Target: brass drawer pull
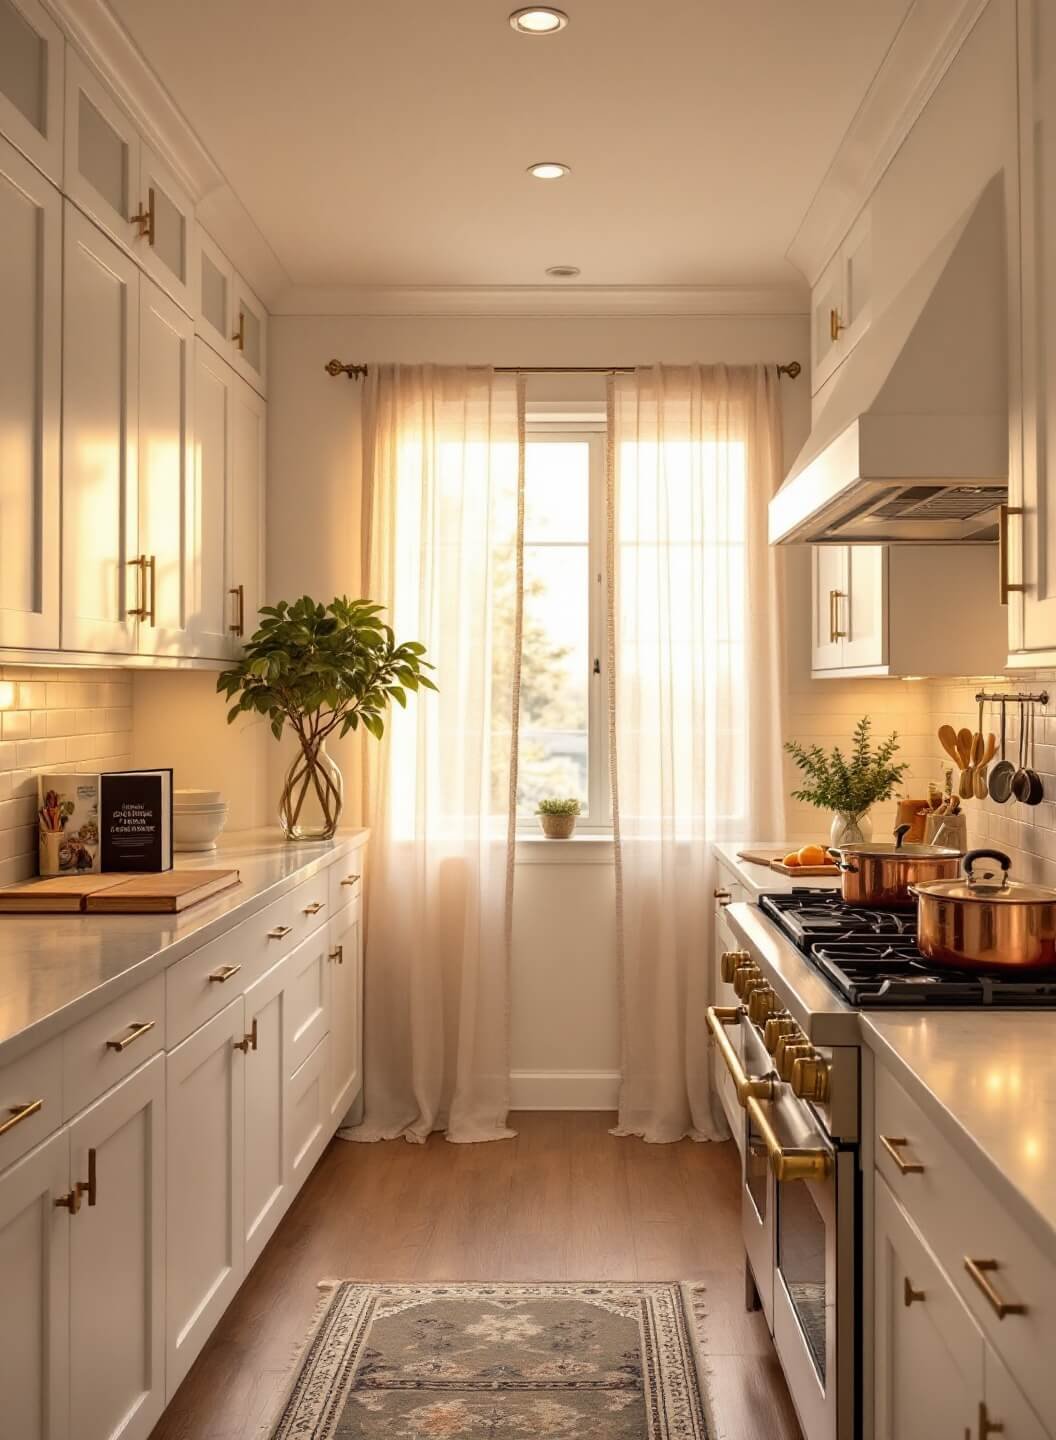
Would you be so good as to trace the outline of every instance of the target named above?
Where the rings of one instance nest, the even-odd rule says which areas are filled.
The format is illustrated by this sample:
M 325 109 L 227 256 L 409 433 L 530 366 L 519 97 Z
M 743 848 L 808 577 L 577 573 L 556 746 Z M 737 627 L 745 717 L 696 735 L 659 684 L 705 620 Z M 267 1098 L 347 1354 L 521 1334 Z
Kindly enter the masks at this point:
M 918 1162 L 908 1161 L 904 1159 L 900 1152 L 900 1148 L 905 1146 L 910 1142 L 904 1137 L 889 1137 L 882 1134 L 878 1136 L 880 1142 L 902 1174 L 924 1173 L 925 1169 L 924 1165 Z
M 908 1276 L 904 1277 L 904 1304 L 907 1309 L 915 1302 L 923 1302 L 926 1298 L 925 1293 L 914 1288 Z
M 343 879 L 339 884 L 343 887 L 354 887 L 358 885 L 360 881 L 360 876 L 357 874 L 351 874 Z
M 94 1207 L 97 1202 L 97 1152 L 94 1147 L 89 1149 L 87 1153 L 88 1169 L 88 1182 L 77 1182 L 74 1188 L 78 1195 L 86 1195 L 89 1207 Z
M 43 1099 L 38 1099 L 23 1105 L 8 1108 L 8 1118 L 0 1124 L 0 1137 L 22 1122 L 42 1110 Z
M 303 914 L 310 916 L 315 915 L 325 907 L 325 902 L 320 902 L 316 901 L 303 908 Z
M 242 1040 L 233 1042 L 233 1046 L 236 1050 L 240 1050 L 243 1054 L 247 1054 L 251 1050 L 256 1051 L 258 1047 L 258 1020 L 254 1018 L 250 1032 L 244 1035 Z
M 339 964 L 343 964 L 343 945 L 338 944 L 329 953 L 328 957 L 331 961 L 335 961 Z
M 75 1215 L 79 1212 L 81 1201 L 81 1195 L 79 1189 L 75 1187 L 65 1194 L 55 1199 L 53 1204 L 57 1208 L 64 1208 L 68 1209 L 71 1215 Z
M 1027 1313 L 1027 1307 L 1021 1303 L 1008 1302 L 1002 1299 L 992 1283 L 987 1277 L 1001 1267 L 995 1259 L 975 1259 L 965 1256 L 964 1261 L 965 1268 L 970 1277 L 984 1295 L 999 1319 L 1003 1319 L 1008 1315 L 1023 1315 Z
M 774 1077 L 753 1078 L 747 1075 L 726 1033 L 726 1027 L 738 1024 L 741 1016 L 745 1012 L 743 1007 L 720 1007 L 710 1006 L 706 1012 L 707 1022 L 735 1087 L 739 1105 L 744 1108 L 749 1097 L 758 1096 L 769 1099 L 774 1095 Z
M 143 1035 L 155 1028 L 156 1022 L 152 1020 L 148 1022 L 132 1022 L 129 1034 L 118 1040 L 106 1040 L 105 1048 L 119 1053 L 124 1051 L 128 1046 Z
M 241 970 L 241 964 L 223 966 L 212 972 L 208 976 L 209 983 L 225 983 Z
M 281 940 L 291 933 L 291 927 L 287 925 L 278 925 L 267 932 L 267 938 Z

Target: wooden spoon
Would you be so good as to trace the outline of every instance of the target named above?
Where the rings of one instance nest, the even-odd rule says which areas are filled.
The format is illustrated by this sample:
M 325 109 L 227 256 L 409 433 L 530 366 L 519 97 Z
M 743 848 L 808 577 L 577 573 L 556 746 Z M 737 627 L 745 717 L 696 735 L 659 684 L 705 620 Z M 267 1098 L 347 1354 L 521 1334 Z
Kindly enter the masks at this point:
M 985 799 L 988 794 L 988 767 L 996 752 L 997 742 L 995 733 L 990 733 L 987 739 L 986 746 L 980 763 L 975 767 L 973 781 L 975 799 Z
M 962 770 L 968 768 L 971 763 L 971 752 L 973 740 L 973 733 L 967 727 L 963 727 L 957 733 L 958 760 Z
M 939 727 L 938 737 L 946 753 L 956 764 L 960 765 L 960 757 L 958 749 L 958 740 L 957 733 L 950 724 L 945 724 Z

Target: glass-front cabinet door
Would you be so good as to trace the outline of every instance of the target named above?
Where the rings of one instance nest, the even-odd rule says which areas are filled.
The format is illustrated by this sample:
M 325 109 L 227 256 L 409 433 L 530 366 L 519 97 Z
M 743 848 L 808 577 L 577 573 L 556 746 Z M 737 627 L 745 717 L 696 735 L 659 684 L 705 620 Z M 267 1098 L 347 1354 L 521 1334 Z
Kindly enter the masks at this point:
M 63 100 L 64 44 L 60 29 L 37 0 L 0 0 L 0 131 L 56 185 L 61 185 L 63 169 L 62 104 Z
M 232 347 L 232 363 L 239 372 L 258 393 L 266 396 L 266 350 L 267 314 L 262 304 L 237 273 L 234 277 Z
M 144 143 L 141 147 L 138 212 L 143 218 L 134 223 L 138 232 L 133 241 L 133 251 L 145 270 L 187 314 L 193 314 L 192 242 L 194 223 L 193 202 L 167 165 Z
M 128 252 L 143 225 L 137 216 L 139 195 L 140 139 L 134 124 L 91 69 L 71 48 L 66 55 L 65 179 L 64 188 L 72 200 Z
M 200 227 L 196 226 L 196 256 L 194 264 L 196 289 L 195 303 L 196 333 L 218 354 L 230 362 L 234 343 L 231 338 L 235 331 L 234 308 L 235 278 L 233 268 L 222 251 Z

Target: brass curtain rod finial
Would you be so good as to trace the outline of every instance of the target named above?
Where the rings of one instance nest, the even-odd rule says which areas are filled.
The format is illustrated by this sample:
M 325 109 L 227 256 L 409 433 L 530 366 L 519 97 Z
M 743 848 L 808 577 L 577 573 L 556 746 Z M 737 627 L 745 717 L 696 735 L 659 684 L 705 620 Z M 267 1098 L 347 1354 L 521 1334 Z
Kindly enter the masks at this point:
M 800 362 L 794 360 L 786 364 L 780 364 L 776 367 L 779 375 L 786 375 L 790 378 L 794 379 L 798 377 L 802 369 Z
M 344 364 L 336 359 L 331 359 L 324 368 L 330 376 L 335 377 L 340 374 L 345 374 L 351 379 L 356 380 L 367 377 L 369 367 L 365 364 Z

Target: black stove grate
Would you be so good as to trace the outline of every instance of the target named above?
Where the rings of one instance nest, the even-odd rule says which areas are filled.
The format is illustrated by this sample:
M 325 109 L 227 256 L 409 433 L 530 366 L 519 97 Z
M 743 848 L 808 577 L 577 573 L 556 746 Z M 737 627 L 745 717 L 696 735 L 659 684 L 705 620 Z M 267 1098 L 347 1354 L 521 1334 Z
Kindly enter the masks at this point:
M 846 1000 L 859 1008 L 997 1007 L 1012 1008 L 1056 1008 L 1056 971 L 1024 978 L 1001 973 L 988 975 L 936 967 L 920 953 L 915 943 L 916 909 L 881 910 L 849 905 L 830 890 L 804 888 L 760 897 L 760 905 Z

